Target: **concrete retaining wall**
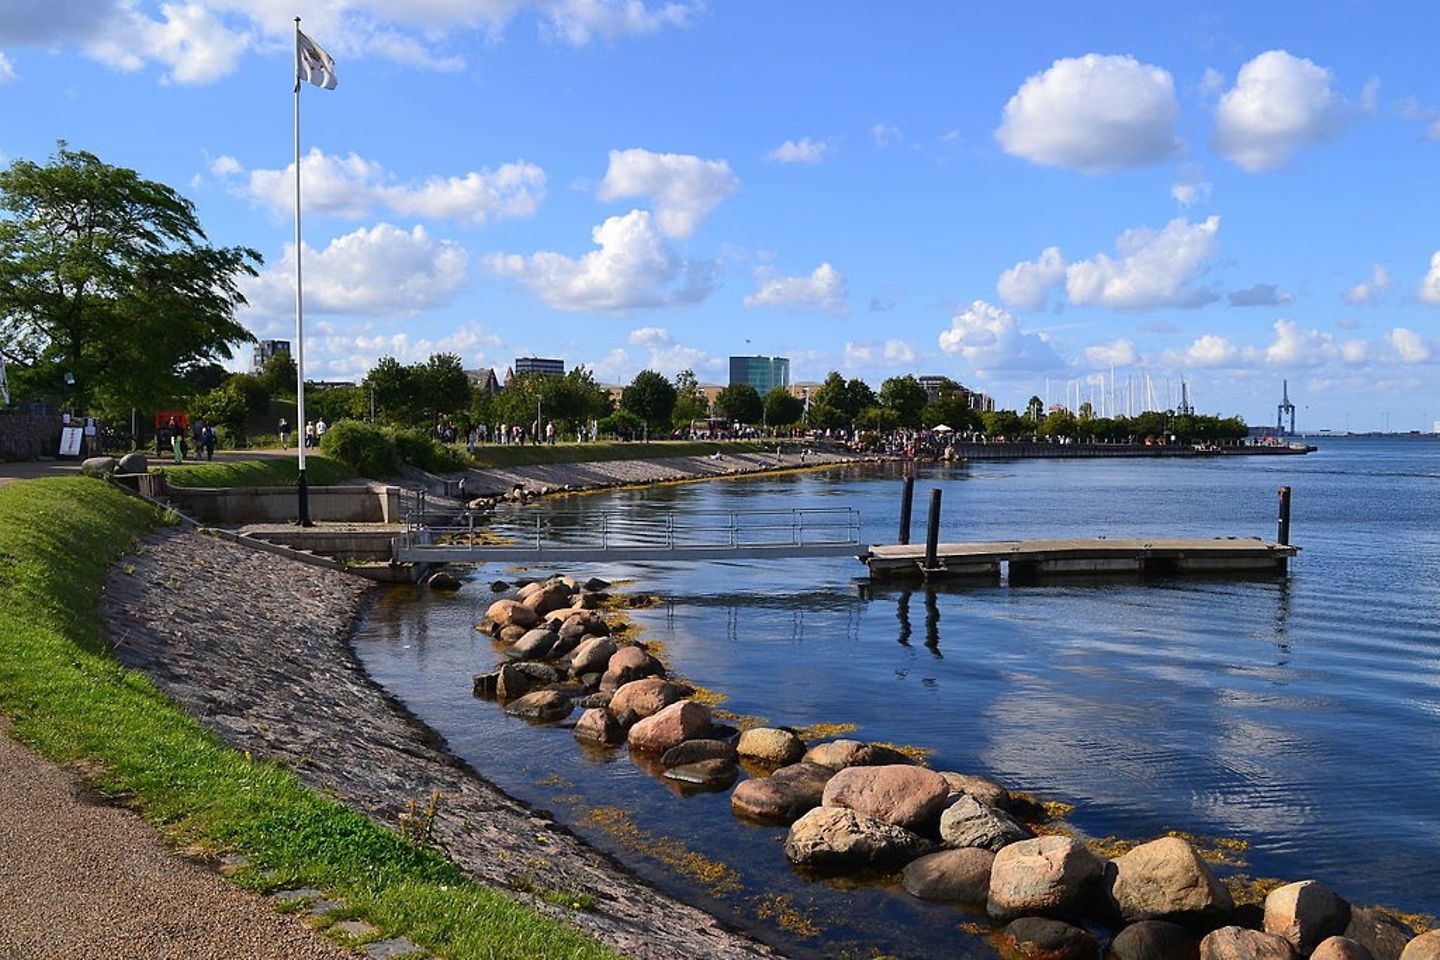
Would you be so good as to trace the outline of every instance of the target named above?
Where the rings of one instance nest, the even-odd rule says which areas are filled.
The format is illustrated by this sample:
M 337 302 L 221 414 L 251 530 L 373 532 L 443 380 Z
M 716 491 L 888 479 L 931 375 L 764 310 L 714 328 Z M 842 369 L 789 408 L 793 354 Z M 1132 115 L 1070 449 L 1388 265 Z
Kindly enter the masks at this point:
M 55 457 L 58 453 L 61 424 L 59 416 L 39 416 L 17 413 L 0 414 L 0 461 L 31 461 L 44 457 Z
M 185 512 L 210 524 L 284 523 L 296 520 L 297 494 L 293 487 L 196 488 L 169 486 L 165 495 Z M 308 503 L 310 519 L 321 522 L 397 523 L 401 520 L 400 488 L 392 486 L 354 486 L 318 486 L 309 488 Z

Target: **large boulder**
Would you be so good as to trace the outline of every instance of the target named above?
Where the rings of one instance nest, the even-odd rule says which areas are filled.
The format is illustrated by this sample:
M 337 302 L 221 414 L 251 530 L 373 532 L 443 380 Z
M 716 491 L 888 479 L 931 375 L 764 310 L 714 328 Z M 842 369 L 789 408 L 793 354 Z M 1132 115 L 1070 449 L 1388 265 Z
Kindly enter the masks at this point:
M 950 849 L 922 856 L 905 866 L 902 876 L 902 885 L 907 892 L 921 899 L 975 903 L 982 903 L 987 899 L 991 870 L 995 855 L 990 851 L 978 848 Z
M 732 763 L 736 763 L 737 757 L 734 745 L 726 741 L 717 739 L 697 739 L 685 741 L 665 751 L 661 758 L 661 765 L 667 768 L 691 764 L 707 760 L 722 760 Z
M 1177 837 L 1164 837 L 1135 847 L 1114 861 L 1109 894 L 1118 912 L 1125 922 L 1164 919 L 1185 923 L 1211 924 L 1229 915 L 1234 905 L 1228 890 L 1219 882 L 1189 842 Z
M 808 812 L 791 826 L 785 845 L 785 856 L 793 864 L 824 872 L 846 871 L 867 868 L 888 869 L 898 867 L 934 849 L 931 842 L 899 826 L 840 807 L 819 807 Z
M 614 692 L 609 704 L 611 712 L 624 723 L 652 716 L 668 706 L 684 699 L 688 691 L 683 687 L 658 677 L 650 677 L 632 681 L 621 686 Z
M 604 673 L 610 660 L 617 650 L 615 643 L 606 637 L 597 637 L 582 641 L 574 651 L 570 661 L 571 672 L 577 676 L 594 672 Z
M 118 464 L 118 460 L 110 456 L 89 457 L 81 462 L 80 471 L 83 475 L 103 478 L 107 477 L 116 471 Z
M 526 632 L 505 651 L 506 657 L 515 660 L 536 660 L 545 659 L 550 653 L 558 638 L 555 633 L 543 627 L 537 627 Z
M 121 457 L 117 463 L 116 472 L 122 474 L 142 474 L 148 472 L 148 459 L 146 453 L 135 451 Z
M 1003 811 L 988 805 L 968 794 L 962 794 L 945 809 L 940 818 L 940 836 L 945 845 L 954 848 L 976 847 L 994 852 L 1010 844 L 1033 837 L 1033 832 Z
M 557 682 L 561 679 L 560 673 L 551 666 L 535 663 L 504 663 L 497 672 L 495 694 L 503 703 L 520 697 L 538 688 Z
M 692 700 L 682 700 L 668 706 L 651 716 L 637 722 L 630 730 L 628 738 L 631 747 L 637 750 L 659 754 L 687 740 L 700 738 L 709 732 L 712 721 L 709 709 L 703 705 Z
M 1322 941 L 1311 954 L 1311 960 L 1375 960 L 1370 951 L 1361 944 L 1356 941 L 1343 936 L 1332 936 Z
M 847 808 L 917 832 L 924 832 L 934 824 L 949 793 L 946 783 L 937 773 L 921 767 L 908 765 L 886 765 L 882 766 L 850 767 L 841 770 L 827 783 L 822 799 L 822 806 Z
M 543 585 L 525 595 L 523 594 L 520 602 L 536 614 L 537 618 L 542 617 L 551 612 L 568 606 L 571 593 L 570 589 L 564 584 L 559 582 L 551 582 Z
M 573 708 L 572 699 L 561 692 L 554 690 L 539 690 L 527 694 L 507 704 L 505 710 L 510 715 L 542 722 L 556 722 L 569 716 Z
M 663 676 L 664 672 L 663 667 L 641 647 L 632 645 L 619 648 L 609 659 L 601 681 L 601 689 L 613 691 L 631 681 L 650 676 Z
M 803 757 L 806 751 L 803 741 L 791 731 L 774 728 L 759 727 L 742 732 L 737 747 L 741 759 L 768 766 L 783 766 L 795 763 Z
M 454 592 L 461 589 L 462 584 L 458 577 L 446 570 L 438 570 L 428 576 L 425 582 L 430 589 L 443 592 Z
M 1364 946 L 1376 960 L 1398 960 L 1407 944 L 1416 935 L 1409 926 L 1382 910 L 1371 907 L 1352 907 L 1350 921 L 1342 935 Z
M 1406 946 L 1401 955 L 1401 960 L 1440 960 L 1440 930 L 1434 930 L 1423 934 L 1415 938 Z
M 487 621 L 492 625 L 497 633 L 508 627 L 517 627 L 527 630 L 539 624 L 539 618 L 533 609 L 523 606 L 520 602 L 510 599 L 502 599 L 491 604 L 485 615 Z
M 1024 960 L 1099 960 L 1099 946 L 1095 937 L 1087 931 L 1061 921 L 1036 917 L 1025 917 L 1007 924 L 997 940 L 1002 957 Z
M 562 637 L 573 636 L 577 638 L 588 636 L 602 637 L 610 635 L 610 627 L 602 615 L 593 611 L 585 611 L 577 613 L 571 612 L 566 614 L 559 628 Z
M 1200 942 L 1200 960 L 1293 960 L 1294 955 L 1288 940 L 1277 935 L 1233 926 L 1226 926 L 1208 933 Z
M 611 714 L 603 707 L 591 707 L 582 713 L 573 730 L 574 736 L 579 739 L 601 744 L 612 745 L 623 742 L 625 738 L 625 730 Z
M 892 748 L 879 744 L 871 744 L 846 738 L 813 745 L 804 755 L 803 760 L 840 770 L 847 767 L 912 763 L 909 758 Z
M 1003 809 L 1009 808 L 1010 796 L 1008 790 L 998 782 L 982 776 L 965 774 L 951 771 L 939 771 L 940 775 L 945 779 L 952 793 L 958 795 L 967 795 L 988 806 Z
M 1145 920 L 1128 925 L 1113 938 L 1106 953 L 1106 960 L 1198 960 L 1200 935 L 1191 929 L 1176 923 L 1158 920 Z
M 1077 840 L 1067 837 L 1050 835 L 1011 844 L 998 851 L 992 868 L 987 910 L 993 918 L 1007 920 L 1029 915 L 1057 917 L 1081 915 L 1094 900 L 1105 869 L 1104 862 Z
M 1280 886 L 1267 895 L 1264 906 L 1264 932 L 1284 937 L 1300 955 L 1307 956 L 1327 937 L 1343 934 L 1349 922 L 1349 906 L 1319 881 L 1307 880 Z
M 720 758 L 713 758 L 675 766 L 665 770 L 663 777 L 697 790 L 722 790 L 728 788 L 738 775 L 739 771 L 737 764 L 731 760 Z
M 777 769 L 771 776 L 747 779 L 736 787 L 731 799 L 732 812 L 738 816 L 762 822 L 790 824 L 808 811 L 821 805 L 825 786 L 836 771 L 828 767 L 803 761 Z

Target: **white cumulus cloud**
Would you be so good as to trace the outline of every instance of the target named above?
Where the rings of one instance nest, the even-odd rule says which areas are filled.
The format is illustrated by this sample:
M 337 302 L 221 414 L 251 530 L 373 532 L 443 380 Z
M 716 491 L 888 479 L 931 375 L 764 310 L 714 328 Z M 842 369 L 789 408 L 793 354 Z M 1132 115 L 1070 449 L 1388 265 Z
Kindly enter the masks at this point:
M 1057 60 L 1046 70 L 1028 78 L 1006 104 L 996 136 L 1005 151 L 1041 165 L 1060 167 L 1092 174 L 1145 166 L 1172 158 L 1184 148 L 1175 131 L 1178 109 L 1172 76 L 1162 68 L 1142 63 L 1132 57 L 1094 54 Z
M 738 190 L 740 183 L 725 160 L 706 160 L 697 156 L 669 153 L 657 153 L 638 148 L 610 151 L 607 172 L 599 190 L 599 198 L 606 201 L 643 197 L 651 199 L 655 206 L 656 225 L 666 236 L 687 238 L 721 201 Z
M 1134 365 L 1138 359 L 1138 353 L 1133 342 L 1122 337 L 1108 343 L 1093 345 L 1085 348 L 1084 357 L 1086 364 L 1091 367 L 1124 367 Z
M 1271 344 L 1264 350 L 1264 360 L 1269 364 L 1286 367 L 1310 367 L 1317 366 L 1340 357 L 1340 349 L 1336 344 L 1332 335 L 1314 329 L 1304 330 L 1291 320 L 1279 319 L 1273 326 L 1275 337 Z
M 947 354 L 963 356 L 979 373 L 986 374 L 996 371 L 1035 371 L 1059 368 L 1063 365 L 1045 335 L 1023 329 L 1018 319 L 1002 308 L 977 299 L 954 315 L 949 328 L 941 332 L 938 339 L 940 349 Z
M 1408 364 L 1416 364 L 1428 362 L 1434 354 L 1431 346 L 1421 335 L 1414 331 L 1404 327 L 1395 327 L 1390 334 L 1390 342 L 1402 362 Z
M 468 254 L 454 242 L 433 239 L 421 225 L 407 230 L 383 222 L 370 228 L 362 228 L 331 241 L 322 251 L 306 245 L 303 257 L 306 311 L 316 313 L 381 315 L 410 314 L 445 305 L 468 278 Z M 283 258 L 241 287 L 250 302 L 250 310 L 261 315 L 282 315 L 294 309 L 294 244 L 287 244 Z
M 830 145 L 825 141 L 816 141 L 806 137 L 796 140 L 787 139 L 766 155 L 769 160 L 785 164 L 819 164 L 825 157 Z
M 1221 367 L 1231 365 L 1240 359 L 1241 351 L 1227 338 L 1213 334 L 1206 334 L 1196 339 L 1183 351 L 1167 351 L 1164 356 L 1165 362 L 1171 366 L 1194 367 Z
M 17 78 L 12 62 L 7 58 L 3 52 L 0 52 L 0 84 L 12 82 Z
M 1379 302 L 1391 285 L 1391 275 L 1385 266 L 1375 265 L 1372 270 L 1370 279 L 1352 286 L 1342 293 L 1341 298 L 1344 303 L 1355 305 Z
M 843 316 L 849 312 L 847 281 L 844 276 L 828 262 L 823 262 L 807 277 L 778 276 L 764 267 L 757 271 L 757 290 L 744 298 L 744 305 L 751 308 L 773 306 L 796 310 L 818 311 Z
M 1010 307 L 1028 309 L 1038 309 L 1044 307 L 1053 288 L 1064 280 L 1067 264 L 1058 247 L 1051 247 L 1044 250 L 1036 260 L 1021 262 L 1001 274 L 997 281 L 997 292 L 1003 302 Z
M 383 207 L 396 215 L 455 220 L 480 226 L 492 219 L 525 218 L 535 213 L 544 195 L 546 179 L 543 169 L 525 161 L 506 163 L 493 170 L 484 169 L 450 177 L 433 176 L 419 183 L 397 183 L 381 164 L 352 153 L 342 157 L 313 148 L 301 158 L 302 196 L 305 211 L 358 220 Z M 293 162 L 284 169 L 257 169 L 246 172 L 234 157 L 222 156 L 211 164 L 211 173 L 233 181 L 235 190 L 278 213 L 293 213 L 295 168 Z
M 1440 304 L 1440 251 L 1436 251 L 1432 256 L 1428 270 L 1421 283 L 1419 296 L 1422 301 L 1432 304 Z
M 563 310 L 600 310 L 621 311 L 636 308 L 661 307 L 699 302 L 710 294 L 716 286 L 716 267 L 711 261 L 686 260 L 669 247 L 651 222 L 649 211 L 633 210 L 626 215 L 610 217 L 591 231 L 597 249 L 575 259 L 556 252 L 542 251 L 532 255 L 492 254 L 485 259 L 486 268 L 494 275 L 516 279 L 551 306 Z
M 1113 258 L 1102 253 L 1090 259 L 1070 263 L 1066 269 L 1066 290 L 1070 303 L 1077 305 L 1095 305 L 1127 310 L 1142 310 L 1166 307 L 1197 307 L 1217 299 L 1215 292 L 1193 284 L 1207 272 L 1218 249 L 1217 235 L 1220 217 L 1212 216 L 1193 225 L 1181 217 L 1170 221 L 1163 229 L 1139 228 L 1128 230 L 1117 239 L 1116 247 L 1118 256 Z
M 895 367 L 908 366 L 914 363 L 915 353 L 912 345 L 903 340 L 893 338 L 883 341 L 847 342 L 844 347 L 844 356 L 846 363 L 852 366 L 884 366 Z
M 673 339 L 669 329 L 658 327 L 648 326 L 631 330 L 628 336 L 628 342 L 632 345 L 650 347 L 658 347 L 671 344 Z
M 1282 50 L 1269 50 L 1241 66 L 1235 86 L 1221 96 L 1215 112 L 1215 126 L 1212 141 L 1216 150 L 1246 171 L 1257 172 L 1285 167 L 1297 150 L 1336 138 L 1343 130 L 1352 112 L 1334 88 L 1332 71 Z

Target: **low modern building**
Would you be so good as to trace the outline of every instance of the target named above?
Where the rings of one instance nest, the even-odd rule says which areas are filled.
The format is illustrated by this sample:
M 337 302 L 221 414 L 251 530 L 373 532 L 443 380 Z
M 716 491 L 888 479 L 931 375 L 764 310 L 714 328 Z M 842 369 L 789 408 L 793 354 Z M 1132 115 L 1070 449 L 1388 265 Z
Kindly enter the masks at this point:
M 291 342 L 287 340 L 259 340 L 253 348 L 252 365 L 252 372 L 258 373 L 263 370 L 266 363 L 275 356 L 282 353 L 289 355 L 291 351 Z
M 928 402 L 933 402 L 946 395 L 956 395 L 963 399 L 971 409 L 981 412 L 993 412 L 995 408 L 995 401 L 987 395 L 970 389 L 949 377 L 937 375 L 926 375 L 917 378 L 918 382 L 926 390 Z
M 514 362 L 513 371 L 515 375 L 534 374 L 540 374 L 548 376 L 565 376 L 565 365 L 563 360 L 537 357 L 517 357 Z
M 731 356 L 729 360 L 729 384 L 746 383 L 753 387 L 762 396 L 776 387 L 789 388 L 789 359 L 782 357 L 750 356 Z

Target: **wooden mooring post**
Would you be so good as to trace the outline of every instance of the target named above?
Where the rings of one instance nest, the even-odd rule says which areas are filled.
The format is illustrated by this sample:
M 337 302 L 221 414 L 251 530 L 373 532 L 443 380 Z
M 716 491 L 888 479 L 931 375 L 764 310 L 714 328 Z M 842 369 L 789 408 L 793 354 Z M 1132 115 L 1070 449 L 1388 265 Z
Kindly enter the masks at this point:
M 1289 485 L 1280 487 L 1278 492 L 1279 510 L 1277 524 L 1277 543 L 1281 545 L 1289 545 L 1290 537 L 1291 511 L 1291 499 L 1292 489 Z
M 898 540 L 899 545 L 908 545 L 910 541 L 914 483 L 914 475 L 907 475 L 904 479 L 899 525 Z
M 941 488 L 932 488 L 927 525 L 927 536 L 923 570 L 927 574 L 938 569 L 938 544 L 940 521 L 942 492 Z

